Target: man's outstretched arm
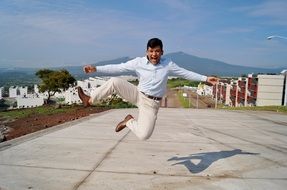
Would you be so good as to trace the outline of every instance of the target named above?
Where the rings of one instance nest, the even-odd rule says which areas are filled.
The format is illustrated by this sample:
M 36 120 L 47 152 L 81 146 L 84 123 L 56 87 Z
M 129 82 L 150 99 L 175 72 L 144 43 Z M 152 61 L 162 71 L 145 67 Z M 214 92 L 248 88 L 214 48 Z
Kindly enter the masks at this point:
M 172 72 L 177 75 L 180 76 L 181 76 L 186 79 L 189 80 L 205 82 L 210 85 L 214 85 L 219 82 L 219 78 L 211 76 L 207 76 L 196 73 L 192 71 L 188 70 L 185 69 L 180 67 L 173 62 L 170 62 L 170 67 Z
M 90 73 L 97 72 L 109 74 L 114 74 L 126 72 L 135 71 L 136 65 L 137 67 L 138 59 L 139 58 L 134 58 L 136 59 L 133 59 L 124 63 L 116 64 L 112 64 L 97 66 L 90 65 L 86 65 L 83 67 L 83 71 L 86 73 Z

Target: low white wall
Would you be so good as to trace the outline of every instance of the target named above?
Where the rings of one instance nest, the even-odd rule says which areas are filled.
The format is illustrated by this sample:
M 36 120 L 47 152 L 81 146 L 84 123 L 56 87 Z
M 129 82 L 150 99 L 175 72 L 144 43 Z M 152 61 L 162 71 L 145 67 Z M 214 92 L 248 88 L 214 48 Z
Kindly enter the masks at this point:
M 17 108 L 28 108 L 42 106 L 44 103 L 44 99 L 42 98 L 16 98 L 17 102 Z
M 279 106 L 282 104 L 283 90 L 283 86 L 284 76 L 282 75 L 258 75 L 258 89 L 256 105 L 259 106 L 267 106 L 272 105 Z

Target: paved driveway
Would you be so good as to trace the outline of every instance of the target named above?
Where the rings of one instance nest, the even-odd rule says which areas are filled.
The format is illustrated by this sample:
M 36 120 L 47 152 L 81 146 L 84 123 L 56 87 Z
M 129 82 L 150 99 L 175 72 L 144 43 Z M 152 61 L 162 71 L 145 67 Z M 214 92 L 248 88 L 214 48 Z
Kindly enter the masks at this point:
M 287 115 L 264 112 L 243 112 L 208 109 L 160 109 L 156 128 L 152 137 L 147 141 L 140 141 L 127 129 L 120 133 L 114 133 L 114 126 L 128 113 L 137 114 L 136 109 L 122 109 L 110 111 L 56 127 L 50 130 L 12 141 L 0 144 L 0 190 L 21 190 L 26 189 L 49 190 L 62 190 L 129 189 L 133 190 L 142 189 L 168 190 L 173 189 L 223 189 L 230 190 L 234 189 L 285 190 L 287 186 Z

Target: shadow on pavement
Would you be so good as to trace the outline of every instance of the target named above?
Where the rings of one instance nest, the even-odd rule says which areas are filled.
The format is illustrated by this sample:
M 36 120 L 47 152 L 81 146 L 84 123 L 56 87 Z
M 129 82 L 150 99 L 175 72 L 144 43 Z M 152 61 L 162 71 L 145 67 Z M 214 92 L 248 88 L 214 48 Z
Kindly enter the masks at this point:
M 171 165 L 183 165 L 192 173 L 199 173 L 203 171 L 209 167 L 210 165 L 218 160 L 230 157 L 241 154 L 253 155 L 257 155 L 260 153 L 256 153 L 244 152 L 243 151 L 239 149 L 235 149 L 230 151 L 208 152 L 203 153 L 191 154 L 190 156 L 182 157 L 175 156 L 167 160 L 170 161 L 181 161 Z M 193 160 L 199 160 L 199 164 L 195 164 L 191 161 Z

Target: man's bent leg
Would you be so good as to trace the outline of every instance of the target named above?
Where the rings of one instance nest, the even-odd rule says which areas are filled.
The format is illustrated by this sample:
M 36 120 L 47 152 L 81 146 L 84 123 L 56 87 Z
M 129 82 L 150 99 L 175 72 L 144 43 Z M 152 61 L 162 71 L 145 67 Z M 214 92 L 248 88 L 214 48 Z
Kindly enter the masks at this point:
M 138 91 L 136 86 L 132 84 L 125 80 L 119 78 L 113 77 L 110 79 L 105 83 L 91 92 L 91 102 L 98 101 L 106 97 L 115 93 L 119 95 L 124 99 L 130 102 L 131 103 L 136 104 L 138 100 Z
M 152 135 L 157 117 L 157 115 L 159 107 L 159 102 L 149 99 L 143 95 L 139 93 L 139 100 L 138 105 L 139 111 L 138 120 L 130 119 L 126 124 L 127 127 L 141 140 L 145 140 L 149 138 Z

